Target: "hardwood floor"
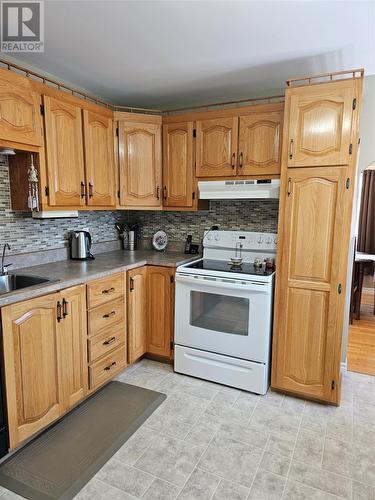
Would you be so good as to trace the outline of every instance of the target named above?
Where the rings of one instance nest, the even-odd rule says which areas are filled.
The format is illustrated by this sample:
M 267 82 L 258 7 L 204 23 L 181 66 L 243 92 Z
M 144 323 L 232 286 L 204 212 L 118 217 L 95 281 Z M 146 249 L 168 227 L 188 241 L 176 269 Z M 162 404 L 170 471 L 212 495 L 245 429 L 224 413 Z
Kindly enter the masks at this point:
M 375 316 L 373 313 L 373 293 L 369 294 L 363 293 L 361 308 L 361 320 L 355 320 L 349 329 L 347 357 L 348 370 L 373 375 L 375 375 Z

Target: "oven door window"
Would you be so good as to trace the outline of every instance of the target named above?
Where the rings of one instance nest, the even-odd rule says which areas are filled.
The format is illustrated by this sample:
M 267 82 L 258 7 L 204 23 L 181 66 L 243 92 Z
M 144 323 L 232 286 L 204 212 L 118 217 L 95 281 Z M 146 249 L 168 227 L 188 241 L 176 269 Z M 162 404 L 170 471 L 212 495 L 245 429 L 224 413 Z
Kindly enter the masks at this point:
M 198 291 L 191 291 L 190 300 L 190 325 L 215 332 L 237 335 L 248 336 L 249 328 L 249 313 L 250 301 L 246 298 L 215 294 Z

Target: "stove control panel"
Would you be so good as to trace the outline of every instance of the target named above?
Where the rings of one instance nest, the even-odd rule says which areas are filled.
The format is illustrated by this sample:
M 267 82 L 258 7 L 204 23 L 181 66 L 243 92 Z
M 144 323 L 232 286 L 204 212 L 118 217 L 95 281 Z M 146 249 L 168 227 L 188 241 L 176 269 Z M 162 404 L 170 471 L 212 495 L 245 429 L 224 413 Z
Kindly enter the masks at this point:
M 229 249 L 234 249 L 241 245 L 241 249 L 246 250 L 255 250 L 271 251 L 275 252 L 277 247 L 277 233 L 259 233 L 243 231 L 226 231 L 212 230 L 210 231 L 205 231 L 203 246 L 206 248 Z

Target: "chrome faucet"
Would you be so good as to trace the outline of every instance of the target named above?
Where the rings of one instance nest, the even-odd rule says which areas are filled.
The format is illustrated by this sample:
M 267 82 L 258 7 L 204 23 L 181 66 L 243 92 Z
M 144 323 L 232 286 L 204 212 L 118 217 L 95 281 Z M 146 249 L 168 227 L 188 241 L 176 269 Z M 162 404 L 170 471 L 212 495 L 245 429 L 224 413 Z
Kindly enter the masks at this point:
M 7 275 L 8 273 L 8 267 L 9 267 L 13 264 L 9 263 L 4 265 L 5 254 L 6 250 L 10 250 L 11 248 L 9 244 L 7 243 L 5 243 L 3 247 L 2 257 L 1 264 L 1 275 Z

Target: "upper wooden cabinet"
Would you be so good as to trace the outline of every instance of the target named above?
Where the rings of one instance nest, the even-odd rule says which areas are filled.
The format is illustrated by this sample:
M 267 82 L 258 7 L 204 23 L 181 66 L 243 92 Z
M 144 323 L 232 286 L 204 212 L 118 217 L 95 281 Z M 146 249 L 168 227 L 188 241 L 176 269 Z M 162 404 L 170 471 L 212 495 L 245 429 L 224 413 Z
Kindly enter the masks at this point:
M 183 123 L 167 124 L 163 126 L 163 205 L 167 207 L 193 207 L 193 122 L 185 122 Z
M 349 80 L 316 85 L 312 87 L 299 87 L 291 89 L 288 94 L 287 105 L 290 109 L 288 128 L 288 167 L 339 165 L 348 165 L 352 149 L 351 142 L 352 116 L 355 105 L 353 83 Z
M 40 106 L 41 102 L 40 97 L 32 88 L 30 80 L 6 70 L 0 70 L 0 140 L 5 142 L 7 141 L 33 146 L 42 146 L 43 142 L 42 128 Z
M 43 96 L 44 107 L 46 154 L 49 206 L 78 206 L 85 205 L 85 181 L 83 152 L 81 108 L 61 100 L 47 96 Z
M 161 157 L 161 125 L 157 123 L 133 122 L 119 121 L 119 182 L 120 206 L 149 207 L 161 207 L 162 198 L 161 169 L 162 158 Z
M 83 109 L 84 139 L 85 165 L 86 173 L 87 199 L 87 204 L 91 206 L 115 206 L 116 202 L 115 191 L 115 176 L 113 148 L 113 123 L 112 119 L 102 115 Z
M 238 135 L 238 117 L 209 119 L 196 122 L 196 175 L 199 177 L 230 177 L 236 175 Z
M 175 272 L 174 268 L 154 266 L 147 266 L 147 289 L 148 317 L 147 340 L 147 352 L 156 355 L 164 357 L 170 357 L 171 353 L 171 343 L 173 340 L 174 300 L 174 276 Z
M 238 175 L 280 174 L 281 154 L 281 137 L 282 121 L 283 115 L 282 111 L 255 113 L 239 117 L 239 142 Z
M 142 267 L 127 272 L 127 283 L 128 287 L 127 302 L 128 332 L 128 362 L 132 363 L 146 353 L 147 319 L 147 267 Z
M 14 447 L 61 416 L 70 407 L 81 399 L 85 395 L 87 388 L 87 366 L 84 362 L 87 355 L 85 346 L 86 338 L 86 311 L 84 286 L 78 286 L 71 289 L 7 306 L 2 308 L 2 331 L 4 355 L 4 370 L 5 376 L 10 448 Z

